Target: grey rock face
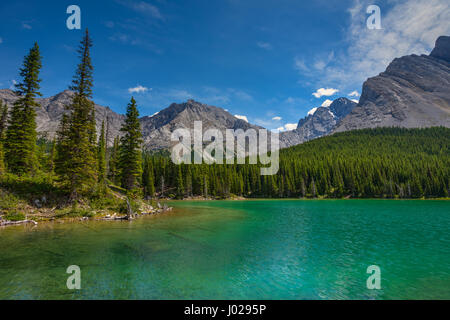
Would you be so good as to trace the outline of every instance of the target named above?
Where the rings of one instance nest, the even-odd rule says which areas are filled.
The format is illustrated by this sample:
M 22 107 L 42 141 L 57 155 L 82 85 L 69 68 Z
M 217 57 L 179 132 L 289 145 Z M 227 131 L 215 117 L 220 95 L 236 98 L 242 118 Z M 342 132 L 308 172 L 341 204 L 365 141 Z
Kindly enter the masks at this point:
M 430 55 L 410 55 L 395 59 L 390 63 L 385 72 L 367 80 L 364 84 L 359 104 L 353 110 L 336 128 L 336 132 L 362 128 L 369 128 L 387 126 L 395 126 L 411 128 L 438 126 L 450 127 L 450 37 L 438 37 L 436 45 Z
M 74 93 L 68 90 L 66 90 L 56 95 L 48 98 L 38 98 L 36 99 L 42 107 L 36 110 L 37 114 L 36 121 L 38 134 L 52 140 L 55 137 L 62 115 L 68 112 L 64 106 L 70 105 Z M 113 112 L 109 107 L 105 107 L 95 104 L 96 118 L 96 124 L 97 134 L 99 134 L 101 129 L 102 121 L 105 121 L 105 126 L 108 130 L 108 145 L 112 145 L 115 137 L 120 134 L 120 128 L 125 116 Z M 5 101 L 10 108 L 18 98 L 12 90 L 4 89 L 0 91 L 0 100 Z
M 203 128 L 203 132 L 210 128 L 215 128 L 222 132 L 225 138 L 225 129 L 241 129 L 245 131 L 250 128 L 257 130 L 264 128 L 253 125 L 235 117 L 221 108 L 215 107 L 190 100 L 185 103 L 179 104 L 173 104 L 153 116 L 145 116 L 140 119 L 144 143 L 144 148 L 148 150 L 156 150 L 169 148 L 173 144 L 170 138 L 173 131 L 179 128 L 184 128 L 192 130 L 194 126 L 194 121 L 202 121 Z M 62 115 L 69 111 L 64 107 L 70 104 L 73 96 L 73 92 L 66 90 L 56 95 L 48 98 L 40 98 L 36 99 L 42 107 L 37 109 L 37 116 L 36 120 L 38 133 L 42 136 L 52 139 L 55 137 Z M 112 111 L 109 107 L 105 107 L 95 104 L 97 134 L 100 134 L 102 121 L 105 121 L 105 125 L 107 132 L 108 145 L 112 146 L 115 136 L 121 136 L 120 129 L 125 118 L 125 116 Z M 0 99 L 6 102 L 10 108 L 18 98 L 12 90 L 4 89 L 0 91 Z
M 430 54 L 430 56 L 443 60 L 450 62 L 450 37 L 448 36 L 441 36 L 436 40 L 436 44 L 435 47 Z
M 356 105 L 356 103 L 346 98 L 338 98 L 328 107 L 320 107 L 312 114 L 300 120 L 296 129 L 291 131 L 283 132 L 280 135 L 280 146 L 283 148 L 299 144 L 307 141 L 316 138 L 329 134 L 343 118 L 349 114 Z
M 225 139 L 225 129 L 241 129 L 245 131 L 250 128 L 257 130 L 264 128 L 250 124 L 243 120 L 237 118 L 221 108 L 200 103 L 193 100 L 188 100 L 187 102 L 179 104 L 173 103 L 168 108 L 164 109 L 155 115 L 150 117 L 149 116 L 141 118 L 141 125 L 143 133 L 145 148 L 151 150 L 164 149 L 168 148 L 173 144 L 170 139 L 172 132 L 179 128 L 189 129 L 191 132 L 191 140 L 193 136 L 194 121 L 202 121 L 202 126 L 203 132 L 210 128 L 218 129 L 222 134 Z

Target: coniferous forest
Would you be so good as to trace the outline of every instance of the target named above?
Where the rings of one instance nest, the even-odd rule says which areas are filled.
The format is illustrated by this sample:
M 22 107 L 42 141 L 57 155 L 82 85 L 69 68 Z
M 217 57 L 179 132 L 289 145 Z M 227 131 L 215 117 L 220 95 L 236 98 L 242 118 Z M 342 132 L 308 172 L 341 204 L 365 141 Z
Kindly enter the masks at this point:
M 260 176 L 259 165 L 174 165 L 168 157 L 144 155 L 144 177 L 150 176 L 155 183 L 157 191 L 161 190 L 160 186 L 164 184 L 171 196 L 185 196 L 196 195 L 226 198 L 232 195 L 249 197 L 290 198 L 306 197 L 311 198 L 319 197 L 338 198 L 346 197 L 367 198 L 395 198 L 448 197 L 450 184 L 450 129 L 441 127 L 420 129 L 388 128 L 367 129 L 351 131 L 320 138 L 280 151 L 280 168 L 277 174 L 272 176 Z
M 79 61 L 70 88 L 75 94 L 66 114 L 62 118 L 56 138 L 52 142 L 38 137 L 35 122 L 37 104 L 35 98 L 40 95 L 40 70 L 43 62 L 37 42 L 29 51 L 19 72 L 21 79 L 16 86 L 17 101 L 10 109 L 0 100 L 0 210 L 14 211 L 20 202 L 24 208 L 28 205 L 35 205 L 36 196 L 49 207 L 54 206 L 64 210 L 64 206 L 81 206 L 101 209 L 108 206 L 112 210 L 123 210 L 123 195 L 136 199 L 205 197 L 211 199 L 235 197 L 294 198 L 436 198 L 450 197 L 450 129 L 441 127 L 420 129 L 382 128 L 351 131 L 320 138 L 300 145 L 281 150 L 278 174 L 266 176 L 260 175 L 260 165 L 238 164 L 231 165 L 213 164 L 174 165 L 168 154 L 160 153 L 156 154 L 143 151 L 138 107 L 133 97 L 127 106 L 126 119 L 121 130 L 123 136 L 115 138 L 113 146 L 108 148 L 105 139 L 105 123 L 100 132 L 96 132 L 95 111 L 92 99 L 94 80 L 90 53 L 92 42 L 87 29 L 78 49 Z

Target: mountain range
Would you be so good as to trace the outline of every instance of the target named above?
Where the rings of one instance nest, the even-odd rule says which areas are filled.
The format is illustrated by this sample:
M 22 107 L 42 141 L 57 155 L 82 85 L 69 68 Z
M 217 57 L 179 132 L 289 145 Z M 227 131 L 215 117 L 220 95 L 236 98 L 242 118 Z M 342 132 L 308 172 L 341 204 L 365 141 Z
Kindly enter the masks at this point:
M 364 82 L 359 104 L 342 97 L 333 101 L 329 107 L 320 107 L 316 108 L 299 121 L 296 129 L 280 133 L 280 147 L 287 147 L 299 144 L 312 139 L 337 132 L 363 128 L 394 126 L 410 128 L 440 126 L 450 127 L 450 37 L 442 36 L 437 39 L 435 47 L 429 55 L 411 55 L 394 59 L 382 73 Z M 171 146 L 170 135 L 176 128 L 187 128 L 192 129 L 194 121 L 202 121 L 204 130 L 214 127 L 223 132 L 227 129 L 263 129 L 261 127 L 237 118 L 222 108 L 208 105 L 192 100 L 180 104 L 174 103 L 152 116 L 145 116 L 140 119 L 144 142 L 144 147 L 148 150 L 166 149 Z M 73 92 L 66 90 L 54 96 L 37 99 L 41 106 L 37 111 L 37 131 L 51 140 L 54 137 L 63 114 L 67 111 L 65 106 L 70 104 Z M 120 128 L 124 119 L 124 115 L 119 114 L 106 107 L 95 104 L 96 114 L 97 132 L 100 131 L 102 120 L 106 124 L 108 145 L 112 145 L 114 138 L 121 135 Z M 10 106 L 18 99 L 13 90 L 1 89 L 0 98 Z
M 343 118 L 349 114 L 357 104 L 346 98 L 342 97 L 333 101 L 329 107 L 322 107 L 314 108 L 306 117 L 299 120 L 297 127 L 295 130 L 283 132 L 280 135 L 280 147 L 287 147 L 299 144 L 318 137 L 329 134 Z
M 388 66 L 386 71 L 365 81 L 359 103 L 348 116 L 344 118 L 334 131 L 337 132 L 363 128 L 384 127 L 391 126 L 411 128 L 416 128 L 438 126 L 450 127 L 450 37 L 442 36 L 437 39 L 435 47 L 429 55 L 410 55 L 394 59 Z

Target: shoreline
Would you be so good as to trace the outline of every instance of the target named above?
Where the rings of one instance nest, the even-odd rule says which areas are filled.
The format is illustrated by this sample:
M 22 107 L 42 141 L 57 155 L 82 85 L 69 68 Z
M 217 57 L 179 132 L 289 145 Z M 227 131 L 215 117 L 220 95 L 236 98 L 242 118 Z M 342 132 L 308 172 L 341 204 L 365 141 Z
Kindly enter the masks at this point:
M 292 201 L 292 200 L 303 201 L 318 201 L 316 200 L 324 201 L 329 200 L 333 201 L 338 200 L 382 200 L 407 201 L 416 200 L 427 201 L 431 200 L 431 201 L 435 200 L 442 201 L 450 201 L 450 198 L 445 197 L 443 198 L 349 198 L 345 197 L 341 198 L 326 198 L 322 197 L 318 198 L 245 198 L 244 197 L 240 198 L 213 199 L 209 198 L 208 199 L 202 198 L 197 198 L 175 199 L 164 199 L 169 202 L 196 201 L 254 201 L 283 201 L 287 200 Z
M 88 217 L 88 216 L 71 217 L 69 216 L 44 216 L 36 214 L 31 214 L 25 215 L 25 220 L 4 220 L 2 215 L 0 217 L 0 228 L 4 227 L 13 226 L 25 225 L 32 224 L 35 226 L 42 223 L 70 223 L 88 221 L 126 221 L 130 222 L 139 218 L 146 216 L 154 216 L 169 212 L 173 210 L 173 208 L 166 205 L 168 204 L 161 205 L 158 201 L 158 206 L 156 209 L 149 205 L 147 212 L 135 213 L 127 214 L 119 213 L 121 214 L 116 213 L 100 214 Z
M 11 226 L 30 225 L 37 226 L 38 224 L 55 223 L 73 223 L 87 221 L 132 221 L 145 216 L 155 216 L 172 211 L 177 208 L 166 206 L 171 203 L 194 202 L 213 202 L 222 201 L 226 202 L 247 201 L 349 201 L 354 200 L 359 201 L 363 200 L 402 201 L 450 201 L 450 198 L 419 198 L 415 199 L 395 198 L 316 198 L 246 198 L 210 199 L 198 198 L 182 199 L 163 199 L 168 203 L 157 208 L 153 208 L 148 212 L 138 213 L 134 213 L 131 218 L 126 214 L 120 214 L 116 213 L 110 214 L 101 214 L 90 217 L 84 216 L 80 217 L 52 216 L 45 217 L 41 215 L 35 215 L 31 214 L 27 215 L 25 220 L 17 221 L 3 220 L 1 215 L 0 217 L 0 228 Z

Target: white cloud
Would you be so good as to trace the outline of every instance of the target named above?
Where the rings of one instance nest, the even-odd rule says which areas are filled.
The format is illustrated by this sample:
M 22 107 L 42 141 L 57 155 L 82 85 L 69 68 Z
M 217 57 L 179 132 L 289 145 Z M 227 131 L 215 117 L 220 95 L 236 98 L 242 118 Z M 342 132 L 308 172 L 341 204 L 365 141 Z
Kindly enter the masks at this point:
M 15 90 L 15 86 L 17 83 L 17 81 L 13 79 L 12 81 L 11 79 L 11 84 L 9 88 L 11 90 Z
M 315 57 L 311 58 L 299 55 L 294 58 L 295 67 L 299 72 L 304 71 L 303 75 L 309 78 L 316 83 L 322 83 L 325 78 L 329 86 L 337 86 L 341 89 L 348 90 L 353 87 L 360 86 L 367 78 L 375 76 L 384 70 L 394 58 L 412 54 L 429 54 L 439 36 L 450 34 L 450 7 L 447 0 L 405 0 L 387 1 L 389 5 L 381 6 L 381 30 L 369 30 L 365 24 L 368 17 L 366 10 L 369 5 L 373 4 L 373 0 L 354 0 L 353 4 L 349 10 L 349 26 L 344 41 L 344 48 L 336 52 L 335 57 L 328 65 L 321 70 L 316 68 L 307 68 L 306 65 L 313 65 L 318 61 Z M 317 66 L 321 67 L 320 62 Z
M 130 93 L 140 93 L 147 92 L 149 90 L 149 88 L 141 86 L 142 85 L 139 85 L 133 88 L 129 88 L 128 91 Z M 151 90 L 151 87 L 150 89 Z
M 143 1 L 131 1 L 117 0 L 117 2 L 123 5 L 132 9 L 133 10 L 145 15 L 148 15 L 152 17 L 157 19 L 164 20 L 164 18 L 157 7 L 153 5 Z
M 348 38 L 350 45 L 342 64 L 339 68 L 327 70 L 330 77 L 338 80 L 351 81 L 355 79 L 361 83 L 369 77 L 374 76 L 383 71 L 394 58 L 412 54 L 428 54 L 433 47 L 438 36 L 450 33 L 450 8 L 447 0 L 406 0 L 396 1 L 394 6 L 388 11 L 381 8 L 381 30 L 369 30 L 366 26 L 367 15 L 365 11 L 368 5 L 372 4 L 373 0 L 355 0 L 353 7 L 349 10 L 351 17 L 351 23 Z M 348 70 L 344 75 L 343 70 Z
M 308 72 L 309 70 L 309 69 L 306 65 L 305 60 L 298 57 L 295 57 L 294 61 L 294 65 L 295 69 L 296 69 L 300 72 Z
M 296 129 L 298 124 L 296 123 L 287 123 L 285 125 L 272 130 L 274 132 L 281 132 L 294 130 Z
M 127 35 L 122 33 L 118 33 L 109 37 L 109 41 L 110 40 L 114 42 L 119 42 L 123 44 L 127 44 L 130 40 L 130 37 Z
M 319 98 L 323 96 L 331 96 L 338 92 L 339 91 L 338 89 L 330 88 L 321 88 L 312 94 L 313 95 L 317 98 Z
M 382 30 L 370 30 L 365 27 L 365 19 L 364 12 L 371 0 L 356 1 L 350 12 L 352 17 L 349 35 L 349 40 L 352 44 L 348 50 L 348 57 L 340 69 L 353 70 L 344 76 L 340 75 L 342 70 L 330 70 L 330 75 L 338 80 L 344 80 L 348 81 L 353 78 L 362 82 L 369 77 L 374 76 L 383 71 L 394 58 L 412 54 L 428 54 L 434 46 L 436 38 L 441 35 L 448 35 L 450 31 L 450 8 L 447 0 L 433 0 L 425 1 L 417 0 L 399 1 L 390 11 L 381 11 Z
M 305 100 L 303 98 L 293 97 L 290 97 L 286 98 L 283 102 L 283 103 L 288 104 L 301 104 L 305 103 Z
M 354 90 L 356 91 L 352 91 L 352 92 L 348 94 L 348 96 L 353 97 L 359 97 L 359 95 L 358 91 Z
M 286 130 L 293 130 L 297 128 L 297 123 L 286 123 L 288 124 L 284 124 L 286 125 L 284 126 Z
M 278 116 L 276 116 L 271 119 L 275 121 L 280 121 L 282 118 Z
M 355 99 L 349 99 L 352 101 L 356 103 L 359 103 L 359 100 Z
M 264 42 L 257 42 L 257 46 L 260 48 L 267 50 L 271 50 L 272 49 L 272 45 L 270 43 Z
M 22 28 L 24 29 L 31 30 L 32 28 L 32 26 L 27 22 L 22 22 Z
M 221 104 L 222 106 L 225 104 L 229 104 L 236 100 L 236 99 L 249 102 L 254 100 L 253 96 L 246 92 L 242 90 L 233 88 L 229 88 L 223 89 L 210 86 L 204 86 L 201 91 L 197 96 L 198 100 L 211 104 Z
M 327 99 L 320 105 L 323 107 L 329 107 L 332 103 L 334 101 Z
M 316 111 L 318 108 L 316 107 L 314 108 L 312 108 L 312 109 L 308 111 L 307 115 L 313 115 Z
M 233 95 L 237 97 L 238 99 L 248 101 L 252 101 L 253 99 L 253 97 L 249 94 L 244 91 L 236 89 L 229 88 L 227 91 L 231 93 Z
M 315 69 L 320 71 L 324 70 L 327 65 L 333 60 L 334 57 L 334 53 L 335 52 L 331 51 L 326 58 L 320 58 L 316 59 L 313 65 Z
M 172 101 L 173 103 L 173 100 L 177 101 L 181 101 L 191 99 L 195 98 L 193 97 L 195 96 L 186 90 L 182 89 L 170 89 L 166 94 Z
M 239 119 L 244 120 L 246 122 L 248 122 L 248 120 L 246 116 L 242 115 L 235 115 L 233 116 Z

